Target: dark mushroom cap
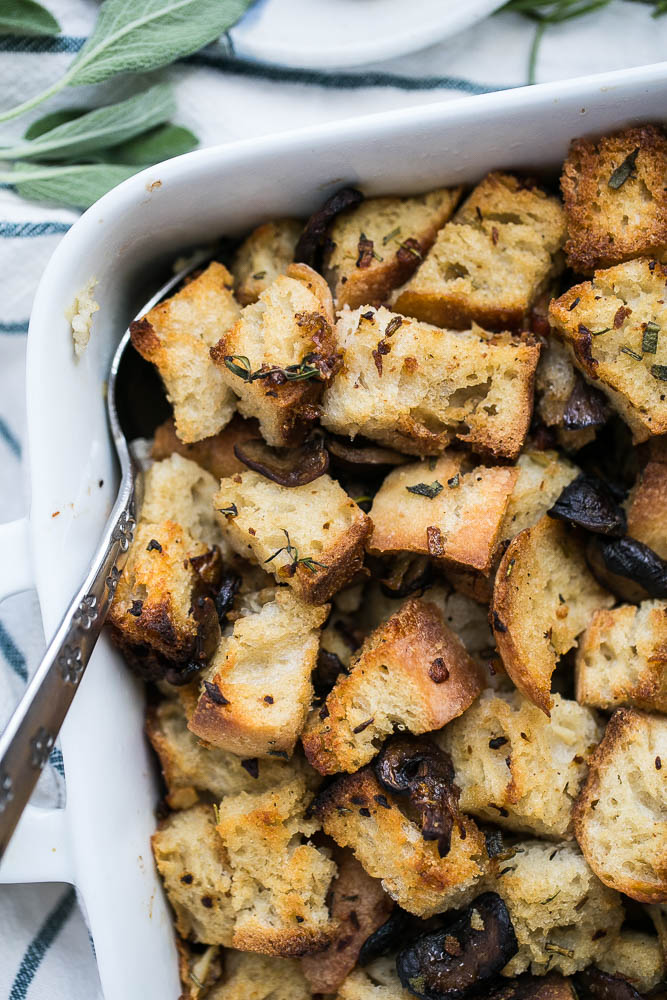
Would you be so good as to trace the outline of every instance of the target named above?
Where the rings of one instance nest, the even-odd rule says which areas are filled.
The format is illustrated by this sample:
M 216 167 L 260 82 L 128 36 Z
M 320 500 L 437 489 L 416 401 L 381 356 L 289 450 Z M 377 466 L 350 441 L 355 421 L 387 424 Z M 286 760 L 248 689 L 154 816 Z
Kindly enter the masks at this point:
M 302 486 L 314 481 L 327 471 L 329 464 L 329 455 L 323 444 L 321 436 L 314 435 L 297 448 L 275 448 L 268 445 L 260 438 L 250 439 L 235 443 L 234 450 L 236 457 L 244 464 L 273 482 L 285 487 L 293 487 Z
M 232 571 L 224 572 L 218 589 L 213 599 L 221 626 L 225 623 L 227 614 L 233 605 L 234 599 L 241 585 L 242 579 L 240 575 Z
M 417 918 L 407 912 L 397 905 L 385 923 L 366 939 L 359 953 L 358 964 L 363 967 L 376 959 L 396 951 L 405 941 L 418 922 Z
M 625 513 L 605 483 L 597 477 L 582 473 L 562 490 L 561 494 L 547 513 L 552 518 L 562 520 L 591 532 L 608 536 L 621 537 L 626 533 L 627 521 Z
M 370 441 L 359 439 L 352 442 L 345 438 L 331 435 L 327 435 L 325 439 L 325 445 L 336 465 L 347 471 L 354 472 L 362 476 L 364 472 L 375 473 L 380 470 L 398 466 L 408 463 L 410 458 L 392 449 L 380 446 Z
M 624 979 L 610 975 L 592 966 L 577 975 L 576 984 L 583 997 L 589 997 L 595 1000 L 642 1000 L 642 996 Z
M 632 538 L 611 539 L 601 538 L 591 539 L 586 552 L 586 557 L 591 570 L 599 581 L 620 599 L 633 603 L 652 598 L 667 598 L 667 562 L 646 545 Z
M 578 376 L 574 387 L 566 403 L 563 415 L 563 427 L 568 430 L 579 430 L 603 425 L 609 417 L 610 411 L 606 398 L 600 391 L 591 386 Z
M 398 557 L 392 564 L 389 570 L 380 581 L 381 590 L 384 595 L 391 598 L 402 598 L 419 591 L 425 590 L 434 582 L 436 574 L 433 563 L 428 556 L 412 556 L 407 554 Z
M 507 907 L 498 894 L 490 892 L 481 895 L 453 921 L 438 931 L 427 933 L 417 938 L 398 954 L 396 964 L 399 978 L 403 987 L 424 1000 L 462 1000 L 495 976 L 518 951 L 518 945 Z
M 311 215 L 306 224 L 295 249 L 294 260 L 309 265 L 317 270 L 321 264 L 321 252 L 329 227 L 338 214 L 347 209 L 358 205 L 363 199 L 363 195 L 358 190 L 351 187 L 346 187 L 341 189 L 327 199 L 321 207 Z
M 374 767 L 377 778 L 385 788 L 400 795 L 408 795 L 411 805 L 419 812 L 422 835 L 425 840 L 437 840 L 440 857 L 449 853 L 454 822 L 458 824 L 461 836 L 465 837 L 465 829 L 458 805 L 460 791 L 454 783 L 454 771 L 451 758 L 433 743 L 413 738 L 398 738 L 387 743 L 376 759 Z

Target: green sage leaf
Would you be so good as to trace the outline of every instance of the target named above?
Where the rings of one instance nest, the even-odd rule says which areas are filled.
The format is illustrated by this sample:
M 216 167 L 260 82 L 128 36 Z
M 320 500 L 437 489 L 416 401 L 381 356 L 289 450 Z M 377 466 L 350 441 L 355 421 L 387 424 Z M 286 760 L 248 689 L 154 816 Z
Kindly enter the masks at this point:
M 59 23 L 49 11 L 35 0 L 4 0 L 0 10 L 0 34 L 49 36 L 58 34 L 61 30 Z
M 437 480 L 430 484 L 420 483 L 406 487 L 406 490 L 411 493 L 432 499 L 439 495 L 442 492 L 443 488 L 442 484 Z
M 608 187 L 617 190 L 626 182 L 635 170 L 636 162 L 640 147 L 636 147 L 612 173 L 608 181 Z
M 56 166 L 18 163 L 12 172 L 0 172 L 0 184 L 12 185 L 21 196 L 29 200 L 53 202 L 81 209 L 88 208 L 103 195 L 123 181 L 137 172 L 138 168 L 133 166 L 103 164 Z
M 199 140 L 188 128 L 171 124 L 165 124 L 107 151 L 104 155 L 107 161 L 133 165 L 148 166 L 174 157 L 190 151 L 198 146 Z
M 252 0 L 106 0 L 101 6 L 95 30 L 66 73 L 65 82 L 73 86 L 98 83 L 120 73 L 150 71 L 191 54 L 215 40 L 233 25 L 247 9 Z
M 126 100 L 87 112 L 74 119 L 55 126 L 37 137 L 12 147 L 0 149 L 0 158 L 13 160 L 22 159 L 56 160 L 66 158 L 80 157 L 97 150 L 115 146 L 165 122 L 175 112 L 175 102 L 171 87 L 166 84 L 160 84 Z
M 66 108 L 55 111 L 43 116 L 32 123 L 26 130 L 23 137 L 26 140 L 33 140 L 54 128 L 63 124 L 74 120 L 87 113 L 91 109 L 85 108 Z

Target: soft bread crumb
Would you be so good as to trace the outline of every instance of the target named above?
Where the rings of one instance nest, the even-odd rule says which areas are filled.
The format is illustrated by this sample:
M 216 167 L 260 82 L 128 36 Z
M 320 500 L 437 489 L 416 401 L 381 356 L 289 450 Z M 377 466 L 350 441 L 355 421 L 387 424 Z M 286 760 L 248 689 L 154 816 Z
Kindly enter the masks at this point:
M 65 315 L 70 324 L 74 346 L 75 356 L 82 357 L 90 339 L 93 314 L 99 310 L 99 305 L 93 296 L 93 292 L 98 283 L 98 278 L 91 277 L 84 287 L 76 294 L 71 305 L 65 311 Z

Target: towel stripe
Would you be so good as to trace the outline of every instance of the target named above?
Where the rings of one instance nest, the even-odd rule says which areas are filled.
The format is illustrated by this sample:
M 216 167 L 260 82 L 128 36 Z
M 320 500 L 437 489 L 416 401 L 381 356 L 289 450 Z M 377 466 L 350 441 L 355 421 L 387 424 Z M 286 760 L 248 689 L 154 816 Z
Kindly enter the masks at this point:
M 8 322 L 4 323 L 0 322 L 0 334 L 27 334 L 29 326 L 29 320 L 24 321 Z
M 65 774 L 64 769 L 64 763 L 61 750 L 56 747 L 51 752 L 49 759 L 50 762 L 57 772 L 64 778 Z
M 75 891 L 71 886 L 63 895 L 42 925 L 26 951 L 11 988 L 8 1000 L 26 1000 L 28 990 L 48 949 L 55 939 L 74 910 L 76 899 Z
M 25 658 L 16 645 L 14 641 L 0 621 L 0 651 L 13 670 L 23 681 L 27 682 L 28 678 L 28 673 Z
M 65 234 L 71 227 L 71 223 L 52 221 L 54 222 L 0 222 L 0 238 L 12 239 L 15 238 L 31 238 Z
M 15 456 L 16 458 L 20 458 L 22 449 L 19 441 L 13 432 L 1 416 L 0 418 L 0 439 L 4 441 Z
M 67 36 L 43 37 L 0 35 L 0 52 L 15 53 L 37 53 L 41 54 L 74 53 L 79 52 L 87 39 L 83 37 Z

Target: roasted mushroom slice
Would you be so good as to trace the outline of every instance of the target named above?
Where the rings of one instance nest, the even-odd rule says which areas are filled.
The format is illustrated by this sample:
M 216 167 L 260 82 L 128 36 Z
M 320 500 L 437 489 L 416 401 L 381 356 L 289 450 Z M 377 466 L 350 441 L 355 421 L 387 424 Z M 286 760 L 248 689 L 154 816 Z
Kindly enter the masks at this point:
M 392 449 L 358 437 L 353 443 L 346 438 L 328 434 L 325 439 L 325 445 L 335 464 L 345 471 L 354 472 L 359 475 L 383 473 L 390 468 L 405 464 L 411 461 L 410 457 L 404 455 Z
M 439 856 L 445 857 L 450 850 L 452 830 L 455 823 L 459 826 L 460 836 L 465 837 L 465 829 L 458 805 L 460 790 L 454 783 L 454 770 L 450 756 L 430 742 L 407 738 L 401 738 L 390 742 L 379 755 L 374 765 L 377 778 L 387 789 L 397 794 L 408 796 L 411 804 L 418 813 L 424 840 L 437 840 Z
M 397 950 L 416 925 L 417 919 L 411 914 L 396 905 L 387 920 L 373 933 L 364 942 L 358 956 L 358 965 L 364 966 Z
M 593 1000 L 642 1000 L 642 995 L 626 980 L 603 972 L 593 965 L 576 976 L 576 984 L 583 997 L 589 997 Z
M 627 537 L 619 539 L 612 539 L 601 541 L 600 548 L 603 561 L 608 572 L 632 582 L 644 590 L 650 598 L 667 598 L 667 562 L 646 545 L 632 538 Z M 608 584 L 613 591 L 613 586 Z
M 310 216 L 299 239 L 294 252 L 294 261 L 305 263 L 317 270 L 321 262 L 321 253 L 328 229 L 334 219 L 339 213 L 360 203 L 363 199 L 362 193 L 351 187 L 345 187 L 330 196 L 320 208 Z
M 554 504 L 547 512 L 550 517 L 565 521 L 594 533 L 615 537 L 621 537 L 626 533 L 627 522 L 625 513 L 606 484 L 597 477 L 582 473 L 565 487 Z
M 605 397 L 601 392 L 588 384 L 577 374 L 574 387 L 565 405 L 563 416 L 563 425 L 566 430 L 574 431 L 603 425 L 609 418 L 610 410 Z
M 402 985 L 423 1000 L 462 1000 L 497 974 L 518 951 L 518 944 L 508 910 L 500 896 L 489 891 L 476 898 L 456 920 L 437 931 L 420 936 L 399 953 L 396 960 L 398 974 Z
M 290 488 L 307 485 L 325 473 L 329 466 L 329 453 L 324 447 L 321 436 L 313 435 L 299 447 L 289 448 L 277 448 L 267 445 L 262 438 L 250 439 L 235 443 L 234 450 L 236 457 L 246 466 L 279 485 Z
M 471 1000 L 578 1000 L 578 996 L 571 981 L 557 974 L 551 974 L 544 976 L 535 976 L 527 975 L 521 976 L 516 979 L 506 981 L 499 985 L 490 993 L 485 989 L 479 993 L 474 994 Z
M 414 593 L 425 590 L 435 582 L 435 568 L 429 557 L 405 553 L 397 556 L 383 577 L 380 581 L 381 590 L 385 597 L 398 599 L 406 597 Z

